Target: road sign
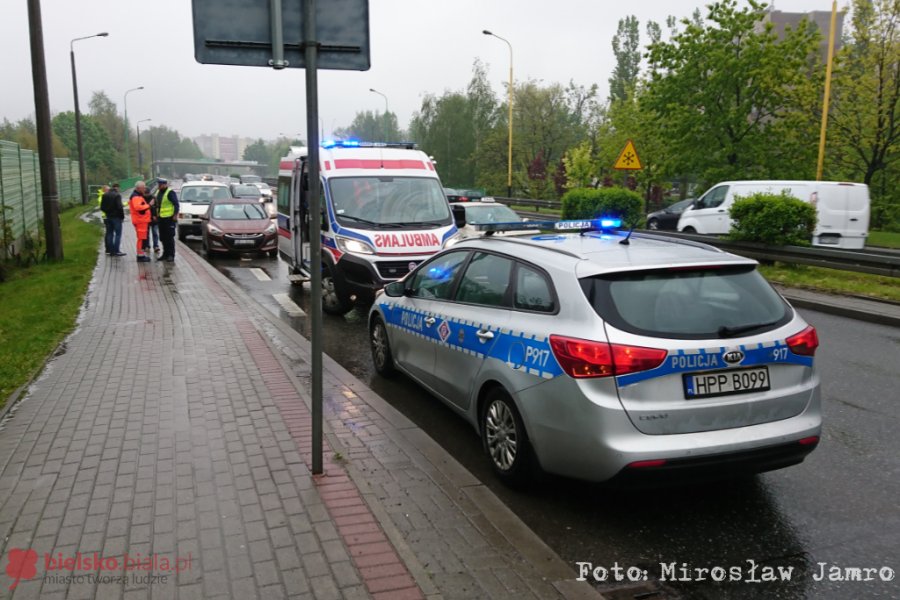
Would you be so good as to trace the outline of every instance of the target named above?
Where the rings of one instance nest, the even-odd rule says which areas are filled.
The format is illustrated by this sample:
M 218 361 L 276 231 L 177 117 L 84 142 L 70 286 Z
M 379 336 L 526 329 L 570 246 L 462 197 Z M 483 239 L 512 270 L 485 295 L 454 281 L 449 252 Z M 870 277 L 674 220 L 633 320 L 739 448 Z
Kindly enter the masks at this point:
M 642 166 L 632 140 L 628 140 L 625 146 L 619 155 L 614 165 L 614 169 L 621 170 L 641 170 Z
M 228 65 L 305 68 L 303 0 L 192 0 L 195 58 L 199 63 Z M 316 3 L 317 68 L 322 69 L 353 70 L 369 70 L 370 64 L 368 0 L 327 0 Z

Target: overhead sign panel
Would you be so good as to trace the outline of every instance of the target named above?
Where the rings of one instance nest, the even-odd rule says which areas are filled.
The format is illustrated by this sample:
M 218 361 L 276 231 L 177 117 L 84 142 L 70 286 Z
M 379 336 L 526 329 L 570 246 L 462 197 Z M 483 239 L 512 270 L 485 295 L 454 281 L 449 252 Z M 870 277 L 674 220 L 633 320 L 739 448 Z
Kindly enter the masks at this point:
M 623 170 L 641 170 L 642 166 L 632 140 L 628 140 L 625 146 L 621 152 L 614 165 L 614 169 Z
M 199 63 L 228 65 L 305 68 L 303 37 L 303 0 L 192 0 L 195 58 Z M 327 0 L 316 3 L 317 68 L 322 69 L 347 70 L 369 70 L 370 64 L 368 0 Z M 280 64 L 280 56 L 273 47 L 273 38 L 283 40 L 283 58 L 286 64 Z M 273 65 L 273 56 L 278 64 Z M 280 32 L 276 27 L 280 21 Z

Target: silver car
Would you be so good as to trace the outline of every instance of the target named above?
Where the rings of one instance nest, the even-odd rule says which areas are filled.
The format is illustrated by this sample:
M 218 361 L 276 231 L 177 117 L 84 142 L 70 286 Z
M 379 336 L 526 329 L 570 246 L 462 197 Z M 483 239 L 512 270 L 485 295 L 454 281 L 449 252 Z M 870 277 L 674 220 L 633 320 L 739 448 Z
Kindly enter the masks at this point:
M 369 316 L 371 350 L 377 372 L 386 375 L 402 370 L 477 428 L 496 474 L 510 484 L 525 481 L 535 466 L 549 472 L 592 481 L 678 478 L 706 472 L 752 473 L 796 465 L 817 446 L 821 429 L 820 384 L 814 365 L 817 334 L 756 271 L 756 262 L 702 244 L 643 235 L 593 231 L 578 233 L 472 238 L 423 262 L 403 280 L 389 284 L 376 299 Z

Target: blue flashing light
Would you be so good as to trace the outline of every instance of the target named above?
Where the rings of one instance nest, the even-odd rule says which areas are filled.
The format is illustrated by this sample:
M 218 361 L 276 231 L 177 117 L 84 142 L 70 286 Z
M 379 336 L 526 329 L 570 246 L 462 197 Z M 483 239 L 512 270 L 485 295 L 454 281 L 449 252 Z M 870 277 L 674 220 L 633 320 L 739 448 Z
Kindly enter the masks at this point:
M 621 227 L 621 219 L 605 218 L 600 219 L 600 229 L 606 229 L 617 228 Z

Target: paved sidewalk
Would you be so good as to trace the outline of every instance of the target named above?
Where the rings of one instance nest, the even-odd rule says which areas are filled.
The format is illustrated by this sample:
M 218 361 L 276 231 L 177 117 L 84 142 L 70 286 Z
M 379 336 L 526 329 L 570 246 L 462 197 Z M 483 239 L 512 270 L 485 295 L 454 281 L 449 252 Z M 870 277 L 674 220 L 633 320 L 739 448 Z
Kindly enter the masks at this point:
M 78 327 L 0 428 L 0 598 L 240 598 L 600 598 L 587 584 L 574 581 L 575 571 L 537 538 L 512 512 L 422 431 L 330 359 L 325 360 L 326 475 L 311 476 L 307 342 L 179 242 L 177 263 L 135 263 L 131 227 L 122 243 L 132 256 L 122 258 L 100 257 Z

